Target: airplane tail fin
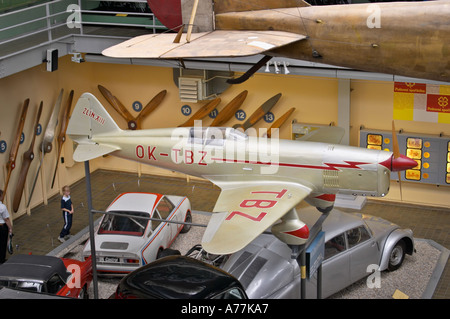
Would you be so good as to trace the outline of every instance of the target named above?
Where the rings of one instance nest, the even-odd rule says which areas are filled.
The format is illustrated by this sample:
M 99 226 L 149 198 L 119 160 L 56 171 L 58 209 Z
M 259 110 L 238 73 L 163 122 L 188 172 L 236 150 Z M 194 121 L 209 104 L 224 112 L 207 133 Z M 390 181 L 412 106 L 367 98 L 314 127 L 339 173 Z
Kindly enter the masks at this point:
M 78 144 L 77 148 L 73 155 L 74 161 L 86 161 L 110 153 L 119 149 L 119 147 L 105 144 L 100 144 L 95 141 L 95 137 L 103 135 L 110 135 L 122 131 L 95 96 L 89 93 L 84 93 L 79 99 L 72 113 L 68 126 L 66 134 L 74 141 Z

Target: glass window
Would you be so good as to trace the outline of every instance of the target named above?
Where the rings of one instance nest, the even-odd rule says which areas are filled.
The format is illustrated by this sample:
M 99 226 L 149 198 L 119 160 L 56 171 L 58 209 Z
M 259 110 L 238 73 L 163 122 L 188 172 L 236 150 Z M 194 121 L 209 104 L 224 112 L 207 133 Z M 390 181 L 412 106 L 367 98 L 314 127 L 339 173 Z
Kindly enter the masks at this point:
M 59 290 L 63 289 L 62 288 L 65 284 L 59 276 L 55 274 L 48 280 L 47 285 L 47 293 L 56 294 Z
M 18 288 L 33 292 L 41 292 L 41 283 L 35 282 L 19 281 L 15 284 L 17 285 L 11 285 L 11 287 L 16 288 Z
M 171 201 L 168 198 L 164 197 L 160 200 L 160 201 L 157 206 L 157 209 L 162 219 L 167 219 L 168 217 L 175 207 Z
M 325 243 L 325 256 L 324 258 L 325 260 L 334 256 L 340 253 L 341 252 L 346 250 L 346 247 L 344 234 L 340 234 Z
M 116 234 L 136 236 L 143 236 L 143 235 L 148 223 L 148 219 L 140 218 L 138 217 L 148 217 L 148 214 L 143 212 L 127 212 L 117 211 L 116 213 L 121 214 L 120 216 L 118 215 L 107 214 L 103 219 L 99 229 L 98 234 Z
M 233 288 L 229 290 L 228 290 L 217 295 L 212 298 L 214 299 L 244 299 L 244 295 L 240 289 L 238 288 Z
M 151 223 L 151 228 L 153 232 L 160 224 L 162 222 L 159 220 L 152 220 Z M 158 210 L 155 210 L 155 211 L 152 216 L 152 218 L 158 219 L 162 219 L 160 214 L 159 214 Z M 150 236 L 150 233 L 149 234 Z
M 370 235 L 366 228 L 363 226 L 361 226 L 348 231 L 347 232 L 347 236 L 348 244 L 349 248 L 351 248 L 369 239 L 370 239 Z

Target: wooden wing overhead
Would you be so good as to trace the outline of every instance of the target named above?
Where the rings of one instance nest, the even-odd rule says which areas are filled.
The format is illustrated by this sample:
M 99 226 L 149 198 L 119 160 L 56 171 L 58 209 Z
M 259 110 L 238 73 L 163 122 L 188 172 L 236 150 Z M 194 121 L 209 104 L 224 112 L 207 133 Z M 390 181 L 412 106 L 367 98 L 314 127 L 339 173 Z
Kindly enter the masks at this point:
M 186 42 L 184 36 L 179 43 L 173 43 L 176 34 L 154 34 L 139 36 L 106 49 L 101 53 L 106 56 L 117 58 L 162 58 L 166 59 L 189 58 L 222 57 L 230 57 L 255 55 L 305 39 L 304 35 L 278 31 L 247 31 L 217 30 L 212 32 L 192 33 L 190 42 Z

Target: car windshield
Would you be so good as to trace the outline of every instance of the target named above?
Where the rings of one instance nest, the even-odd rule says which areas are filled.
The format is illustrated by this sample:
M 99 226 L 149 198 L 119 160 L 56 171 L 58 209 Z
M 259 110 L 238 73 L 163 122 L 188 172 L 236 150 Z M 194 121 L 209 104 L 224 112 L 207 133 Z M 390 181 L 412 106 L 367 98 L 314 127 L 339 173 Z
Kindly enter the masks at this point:
M 0 285 L 5 286 L 12 288 L 17 288 L 29 291 L 36 292 L 41 292 L 42 285 L 43 284 L 39 282 L 14 280 L 8 282 L 6 281 L 5 281 Z
M 114 234 L 136 236 L 143 236 L 148 223 L 148 219 L 139 217 L 144 217 L 148 218 L 150 216 L 146 213 L 142 212 L 133 212 L 115 211 L 111 213 L 120 214 L 118 215 L 108 214 L 104 216 L 98 232 L 98 234 Z

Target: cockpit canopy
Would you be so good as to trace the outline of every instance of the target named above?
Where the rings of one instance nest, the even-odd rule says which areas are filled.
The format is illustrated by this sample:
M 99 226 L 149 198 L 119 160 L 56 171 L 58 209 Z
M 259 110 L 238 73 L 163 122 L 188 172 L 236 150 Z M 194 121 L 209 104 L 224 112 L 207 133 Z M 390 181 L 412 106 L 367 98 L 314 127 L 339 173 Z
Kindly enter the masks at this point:
M 208 145 L 219 146 L 223 146 L 226 140 L 245 141 L 249 137 L 244 133 L 235 129 L 227 127 L 192 127 L 190 129 L 189 142 L 193 144 Z

